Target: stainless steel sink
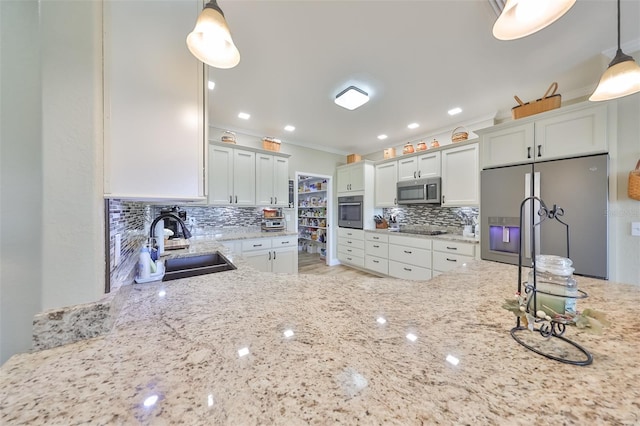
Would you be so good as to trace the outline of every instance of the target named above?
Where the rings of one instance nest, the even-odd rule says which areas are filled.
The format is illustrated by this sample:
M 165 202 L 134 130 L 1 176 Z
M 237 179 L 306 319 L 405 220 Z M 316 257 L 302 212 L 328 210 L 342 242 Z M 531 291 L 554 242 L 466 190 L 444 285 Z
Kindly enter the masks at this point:
M 183 278 L 208 274 L 238 269 L 226 257 L 219 252 L 214 253 L 175 258 L 165 260 L 165 274 L 162 281 L 166 281 Z

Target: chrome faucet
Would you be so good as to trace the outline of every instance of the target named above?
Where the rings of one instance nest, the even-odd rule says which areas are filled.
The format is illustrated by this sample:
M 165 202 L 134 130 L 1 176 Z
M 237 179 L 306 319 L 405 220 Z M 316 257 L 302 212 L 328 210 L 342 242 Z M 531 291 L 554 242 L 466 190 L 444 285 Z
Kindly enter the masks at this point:
M 162 213 L 155 218 L 151 225 L 150 230 L 150 238 L 154 238 L 154 231 L 157 224 L 160 220 L 167 218 L 172 218 L 176 220 L 179 224 L 182 230 L 183 235 L 186 240 L 192 237 L 192 235 L 183 220 L 176 215 L 172 213 Z M 161 235 L 155 237 L 159 238 L 163 238 L 165 236 Z

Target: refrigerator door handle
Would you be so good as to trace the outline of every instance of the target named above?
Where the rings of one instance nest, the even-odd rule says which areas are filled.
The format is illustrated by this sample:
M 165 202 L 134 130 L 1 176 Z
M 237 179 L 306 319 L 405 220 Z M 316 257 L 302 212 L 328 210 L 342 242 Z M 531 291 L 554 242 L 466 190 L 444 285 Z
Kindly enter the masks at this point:
M 542 199 L 541 195 L 540 176 L 541 178 L 540 172 L 534 172 L 534 182 L 533 180 L 534 195 L 540 199 Z M 541 242 L 540 237 L 540 226 L 534 228 L 534 235 L 536 243 L 535 245 L 536 249 L 535 255 L 541 254 L 540 253 Z M 534 203 L 534 223 L 536 223 L 541 219 L 538 214 L 541 207 L 540 202 L 536 200 Z
M 523 222 L 524 230 L 523 234 L 524 238 L 524 248 L 525 258 L 530 259 L 531 257 L 531 246 L 530 242 L 531 234 L 531 206 L 530 208 L 531 199 L 525 203 L 524 210 L 524 220 Z M 525 187 L 524 189 L 525 199 L 532 196 L 531 191 L 531 173 L 525 173 Z

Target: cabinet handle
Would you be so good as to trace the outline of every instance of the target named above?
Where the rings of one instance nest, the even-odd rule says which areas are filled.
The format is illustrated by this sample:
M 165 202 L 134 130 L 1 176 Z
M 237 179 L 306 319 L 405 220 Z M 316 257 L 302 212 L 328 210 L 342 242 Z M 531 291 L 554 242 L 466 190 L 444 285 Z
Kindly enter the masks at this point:
M 233 197 L 231 194 L 229 198 L 230 199 L 229 202 L 232 203 L 233 203 Z
M 352 244 L 352 241 L 347 241 L 348 244 Z
M 413 174 L 414 178 L 418 177 L 416 175 L 416 174 L 415 170 Z
M 253 247 L 262 247 L 262 244 L 254 244 Z
M 412 254 L 412 251 L 410 251 L 404 250 L 404 253 L 411 254 Z
M 278 197 L 274 197 L 275 199 L 275 204 L 277 204 L 278 203 L 277 198 Z
M 352 250 L 351 249 L 347 249 L 348 252 L 352 252 Z
M 238 197 L 236 194 L 235 198 L 235 202 L 237 205 L 238 201 Z
M 406 272 L 407 271 L 411 272 L 413 270 L 410 268 L 405 267 L 403 268 Z
M 373 263 L 381 263 L 377 260 L 373 260 Z
M 274 250 L 273 255 L 273 260 L 276 260 L 276 253 Z
M 449 250 L 457 250 L 457 247 L 451 247 L 447 246 L 446 248 Z
M 269 252 L 268 259 L 270 262 L 271 258 L 271 252 Z
M 422 177 L 421 176 L 421 171 L 418 171 L 418 178 Z
M 270 197 L 270 204 L 273 204 L 273 197 Z
M 446 258 L 447 261 L 453 262 L 457 262 L 457 260 L 455 259 Z
M 527 159 L 531 159 L 531 147 L 527 147 Z
M 380 246 L 378 245 L 373 245 L 374 248 L 380 248 Z
M 347 260 L 352 261 L 353 259 L 349 257 L 347 257 Z
M 394 198 L 394 205 L 397 205 L 397 198 Z
M 375 236 L 372 238 L 375 240 L 379 240 L 379 237 Z
M 350 235 L 354 235 L 352 233 L 348 232 L 347 235 L 352 236 Z
M 541 157 L 541 149 L 542 145 L 538 145 L 537 148 L 538 146 L 538 151 L 537 156 L 540 157 Z
M 283 245 L 288 244 L 289 244 L 289 241 L 285 241 L 280 243 Z
M 445 197 L 446 196 L 442 195 L 442 204 L 446 203 L 445 202 Z

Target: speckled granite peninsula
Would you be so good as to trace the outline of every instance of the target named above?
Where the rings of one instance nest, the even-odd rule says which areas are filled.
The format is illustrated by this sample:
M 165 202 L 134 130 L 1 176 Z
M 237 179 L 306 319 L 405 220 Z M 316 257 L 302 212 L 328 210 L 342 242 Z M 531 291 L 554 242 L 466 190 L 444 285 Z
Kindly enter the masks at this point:
M 191 278 L 123 287 L 127 297 L 112 330 L 103 336 L 29 354 L 14 355 L 0 370 L 0 424 L 335 424 L 567 424 L 640 425 L 640 288 L 579 277 L 579 286 L 591 296 L 578 305 L 603 310 L 614 323 L 600 336 L 570 328 L 567 335 L 590 350 L 594 357 L 593 365 L 581 368 L 548 360 L 518 345 L 509 334 L 516 317 L 501 308 L 504 299 L 515 295 L 517 268 L 479 260 L 424 283 L 370 277 L 347 281 L 334 277 L 258 273 L 238 258 L 233 258 L 238 270 Z

